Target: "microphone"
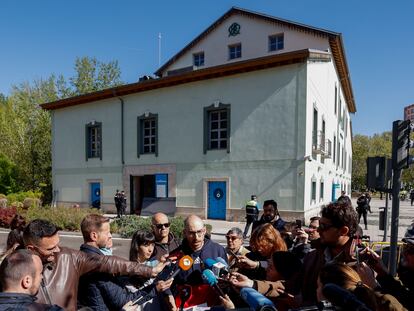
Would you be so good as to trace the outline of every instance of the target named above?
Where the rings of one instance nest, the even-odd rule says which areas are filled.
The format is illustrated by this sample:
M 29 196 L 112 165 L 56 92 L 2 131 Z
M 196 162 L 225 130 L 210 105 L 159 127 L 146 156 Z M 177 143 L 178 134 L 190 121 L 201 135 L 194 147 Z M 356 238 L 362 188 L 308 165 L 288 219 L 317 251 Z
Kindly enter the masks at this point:
M 171 278 L 172 278 L 176 277 L 179 272 L 182 271 L 188 271 L 192 266 L 194 261 L 193 260 L 189 255 L 186 255 L 182 257 L 174 264 L 172 264 L 168 266 L 165 266 L 163 270 L 157 275 L 156 280 L 161 280 L 165 281 Z
M 256 311 L 277 311 L 275 306 L 274 306 L 273 302 L 252 288 L 245 287 L 240 290 L 240 295 L 243 300 L 244 301 L 248 304 L 251 310 Z
M 205 269 L 202 274 L 203 279 L 207 282 L 206 283 L 212 287 L 217 290 L 220 296 L 224 297 L 225 294 L 224 293 L 220 287 L 219 288 L 217 278 L 215 275 L 210 269 Z
M 324 286 L 322 291 L 324 296 L 336 306 L 340 307 L 346 310 L 367 311 L 372 311 L 353 294 L 347 290 L 333 283 L 329 283 Z
M 207 268 L 211 270 L 213 270 L 212 271 L 216 277 L 221 277 L 224 275 L 228 274 L 227 267 L 227 263 L 224 264 L 221 262 L 220 261 L 209 258 L 207 258 L 204 262 Z M 223 260 L 222 257 L 221 260 Z
M 181 300 L 181 302 L 179 310 L 182 311 L 183 311 L 185 303 L 191 296 L 192 289 L 191 286 L 187 285 L 184 286 L 184 287 L 179 290 L 179 296 Z

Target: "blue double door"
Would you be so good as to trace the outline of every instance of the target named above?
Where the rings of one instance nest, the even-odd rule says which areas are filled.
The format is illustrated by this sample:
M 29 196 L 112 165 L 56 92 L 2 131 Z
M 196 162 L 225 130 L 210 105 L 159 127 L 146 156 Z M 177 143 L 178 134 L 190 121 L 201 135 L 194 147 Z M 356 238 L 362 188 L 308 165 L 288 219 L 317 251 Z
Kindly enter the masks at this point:
M 227 199 L 226 186 L 226 181 L 209 181 L 208 184 L 208 207 L 207 218 L 212 219 L 226 220 L 226 203 Z

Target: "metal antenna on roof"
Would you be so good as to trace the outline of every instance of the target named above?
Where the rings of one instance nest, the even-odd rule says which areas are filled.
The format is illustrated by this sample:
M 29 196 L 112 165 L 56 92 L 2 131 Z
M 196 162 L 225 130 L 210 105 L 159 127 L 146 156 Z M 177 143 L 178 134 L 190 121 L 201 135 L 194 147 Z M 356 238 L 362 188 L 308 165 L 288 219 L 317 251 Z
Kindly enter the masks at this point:
M 160 32 L 158 35 L 158 67 L 162 66 L 161 65 L 161 39 L 162 37 Z

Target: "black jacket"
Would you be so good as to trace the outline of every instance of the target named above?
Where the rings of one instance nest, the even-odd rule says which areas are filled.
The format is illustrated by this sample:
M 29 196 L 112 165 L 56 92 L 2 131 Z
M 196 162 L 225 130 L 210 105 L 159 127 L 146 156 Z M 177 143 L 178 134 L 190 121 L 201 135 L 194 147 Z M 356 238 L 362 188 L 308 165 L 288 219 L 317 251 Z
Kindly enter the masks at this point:
M 0 311 L 16 310 L 29 311 L 61 311 L 65 310 L 56 305 L 49 305 L 37 303 L 35 301 L 37 297 L 26 294 L 16 293 L 8 293 L 2 292 L 4 293 L 0 293 Z
M 155 242 L 155 246 L 150 260 L 155 260 L 153 259 L 159 260 L 163 255 L 171 253 L 174 250 L 179 247 L 180 243 L 179 242 L 170 231 L 168 238 L 168 243 L 164 244 L 159 242 Z
M 104 311 L 111 310 L 121 310 L 123 305 L 124 305 L 129 301 L 134 300 L 142 295 L 140 291 L 132 293 L 122 286 L 122 283 L 115 277 L 109 274 L 103 273 L 91 273 L 81 277 L 79 284 L 78 299 L 78 304 L 81 306 L 86 306 L 94 310 Z M 86 244 L 80 246 L 80 250 L 86 253 L 104 256 L 97 248 Z

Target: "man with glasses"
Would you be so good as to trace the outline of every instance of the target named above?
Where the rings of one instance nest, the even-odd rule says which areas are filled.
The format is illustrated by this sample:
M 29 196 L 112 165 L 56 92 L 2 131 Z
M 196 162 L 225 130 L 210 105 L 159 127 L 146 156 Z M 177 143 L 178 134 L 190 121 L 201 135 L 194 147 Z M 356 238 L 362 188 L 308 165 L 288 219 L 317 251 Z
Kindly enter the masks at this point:
M 164 268 L 165 264 L 161 263 L 157 266 L 153 268 L 133 262 L 127 261 L 118 257 L 94 255 L 59 246 L 60 240 L 57 227 L 52 223 L 45 220 L 37 219 L 30 222 L 23 231 L 23 239 L 24 247 L 32 251 L 41 258 L 43 265 L 43 279 L 42 286 L 37 296 L 39 303 L 55 304 L 60 306 L 66 310 L 77 310 L 77 297 L 79 277 L 89 272 L 100 272 L 124 275 L 136 275 L 146 277 L 154 277 Z
M 215 242 L 212 241 L 206 237 L 206 228 L 202 219 L 195 215 L 189 215 L 184 222 L 184 238 L 180 247 L 172 252 L 182 251 L 183 253 L 192 257 L 194 261 L 193 265 L 190 270 L 180 272 L 176 279 L 177 283 L 196 284 L 203 284 L 202 273 L 204 269 L 203 266 L 204 261 L 208 258 L 215 259 L 220 257 L 227 261 L 227 256 L 224 247 Z
M 303 306 L 314 305 L 317 303 L 316 291 L 317 287 L 317 280 L 319 272 L 326 263 L 333 262 L 338 262 L 347 263 L 355 260 L 351 257 L 351 246 L 353 238 L 357 229 L 358 217 L 353 207 L 345 202 L 338 201 L 322 207 L 318 230 L 320 237 L 321 246 L 305 255 L 302 273 L 302 282 L 298 283 L 302 285 L 302 300 Z
M 240 255 L 243 256 L 250 252 L 248 249 L 243 246 L 244 239 L 243 238 L 243 233 L 240 228 L 236 227 L 232 227 L 226 234 L 227 244 L 226 250 L 230 266 L 238 259 L 235 257 Z
M 175 239 L 174 235 L 170 231 L 170 223 L 167 215 L 163 213 L 157 213 L 152 216 L 151 223 L 153 224 L 151 225 L 155 238 L 155 245 L 152 257 L 154 259 L 160 260 L 161 257 L 168 254 L 179 246 L 179 242 Z

